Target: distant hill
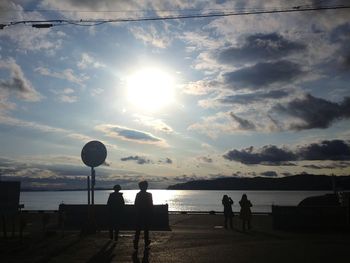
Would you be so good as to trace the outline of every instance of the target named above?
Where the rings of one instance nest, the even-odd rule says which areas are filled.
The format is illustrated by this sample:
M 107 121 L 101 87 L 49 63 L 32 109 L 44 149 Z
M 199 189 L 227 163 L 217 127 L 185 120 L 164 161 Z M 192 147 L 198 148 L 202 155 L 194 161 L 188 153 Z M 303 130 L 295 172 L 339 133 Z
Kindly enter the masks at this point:
M 172 190 L 302 190 L 332 190 L 332 176 L 304 174 L 299 175 L 275 178 L 261 177 L 248 178 L 240 177 L 235 177 L 221 178 L 210 180 L 198 180 L 172 185 L 166 188 Z M 337 176 L 335 181 L 337 189 L 342 190 L 350 190 L 350 176 Z

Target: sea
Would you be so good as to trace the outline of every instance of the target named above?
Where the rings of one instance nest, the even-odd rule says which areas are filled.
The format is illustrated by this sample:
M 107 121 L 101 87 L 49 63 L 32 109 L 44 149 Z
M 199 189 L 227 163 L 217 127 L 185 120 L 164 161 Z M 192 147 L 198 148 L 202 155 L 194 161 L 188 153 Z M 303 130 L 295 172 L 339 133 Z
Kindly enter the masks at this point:
M 272 205 L 295 206 L 302 200 L 307 197 L 321 195 L 332 192 L 328 191 L 236 191 L 192 190 L 148 190 L 152 193 L 154 204 L 168 204 L 170 211 L 196 211 L 201 212 L 212 211 L 223 212 L 223 207 L 221 202 L 223 195 L 227 195 L 231 197 L 234 202 L 233 207 L 234 212 L 239 212 L 239 201 L 243 193 L 247 194 L 248 198 L 253 203 L 252 211 L 260 213 L 270 213 Z M 88 200 L 86 191 L 35 191 L 33 192 L 21 192 L 20 197 L 20 203 L 24 205 L 24 210 L 58 210 L 59 204 L 87 204 Z M 106 204 L 108 197 L 112 190 L 96 190 L 94 196 L 95 204 Z M 123 196 L 126 204 L 133 204 L 138 190 L 122 190 Z

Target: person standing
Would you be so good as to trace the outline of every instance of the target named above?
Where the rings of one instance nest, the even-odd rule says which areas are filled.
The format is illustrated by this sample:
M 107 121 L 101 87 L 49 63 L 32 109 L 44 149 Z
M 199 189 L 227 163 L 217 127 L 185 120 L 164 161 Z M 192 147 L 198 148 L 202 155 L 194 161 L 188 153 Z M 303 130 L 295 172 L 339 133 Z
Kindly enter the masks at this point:
M 226 195 L 224 195 L 222 201 L 222 203 L 224 207 L 224 214 L 225 220 L 224 225 L 227 230 L 227 221 L 229 221 L 230 227 L 232 230 L 233 228 L 232 219 L 234 215 L 232 210 L 232 206 L 234 202 L 233 202 L 231 198 Z
M 153 212 L 153 201 L 151 193 L 147 192 L 148 186 L 148 181 L 142 181 L 138 183 L 140 191 L 136 196 L 135 200 L 136 220 L 136 230 L 134 240 L 134 249 L 138 249 L 139 238 L 141 230 L 145 231 L 144 232 L 144 236 L 145 248 L 148 248 L 151 242 L 149 238 L 149 229 Z
M 242 221 L 242 228 L 244 232 L 246 229 L 246 224 L 249 230 L 250 228 L 251 230 L 251 219 L 252 215 L 251 210 L 252 205 L 250 201 L 250 200 L 247 199 L 247 195 L 245 194 L 243 194 L 241 199 L 239 202 L 241 208 L 240 211 L 240 217 Z
M 107 203 L 109 215 L 109 231 L 110 239 L 113 239 L 113 233 L 114 235 L 114 240 L 117 241 L 122 220 L 122 215 L 125 203 L 124 200 L 122 193 L 118 192 L 121 190 L 121 186 L 118 184 L 113 187 L 114 192 L 112 192 L 109 196 Z

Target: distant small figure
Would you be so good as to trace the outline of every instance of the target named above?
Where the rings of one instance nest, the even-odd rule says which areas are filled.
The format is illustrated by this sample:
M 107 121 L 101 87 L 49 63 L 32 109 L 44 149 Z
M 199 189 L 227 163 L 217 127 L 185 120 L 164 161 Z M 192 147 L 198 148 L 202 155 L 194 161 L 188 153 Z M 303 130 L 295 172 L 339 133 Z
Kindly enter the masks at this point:
M 245 194 L 243 194 L 241 199 L 239 202 L 241 208 L 240 211 L 240 217 L 242 221 L 242 228 L 244 232 L 246 229 L 246 224 L 249 230 L 250 228 L 251 230 L 251 218 L 252 216 L 251 209 L 250 209 L 252 206 L 251 202 L 247 199 L 247 195 Z
M 144 236 L 145 248 L 148 248 L 151 242 L 149 238 L 149 228 L 152 216 L 153 210 L 153 201 L 151 193 L 147 192 L 148 186 L 148 181 L 140 181 L 139 184 L 140 192 L 136 196 L 135 200 L 136 220 L 136 230 L 134 240 L 134 249 L 138 249 L 139 238 L 141 230 L 144 230 Z
M 114 240 L 117 241 L 120 227 L 122 219 L 122 215 L 125 203 L 124 204 L 124 199 L 122 193 L 118 192 L 121 190 L 121 186 L 117 184 L 113 188 L 114 192 L 110 194 L 107 203 L 109 214 L 109 230 L 110 238 L 113 239 L 113 233 L 114 235 Z
M 224 207 L 224 213 L 225 219 L 224 226 L 227 230 L 227 221 L 229 221 L 230 227 L 232 230 L 233 228 L 232 219 L 234 215 L 233 211 L 232 210 L 232 206 L 234 202 L 233 202 L 231 198 L 226 195 L 224 195 L 222 201 L 222 203 Z

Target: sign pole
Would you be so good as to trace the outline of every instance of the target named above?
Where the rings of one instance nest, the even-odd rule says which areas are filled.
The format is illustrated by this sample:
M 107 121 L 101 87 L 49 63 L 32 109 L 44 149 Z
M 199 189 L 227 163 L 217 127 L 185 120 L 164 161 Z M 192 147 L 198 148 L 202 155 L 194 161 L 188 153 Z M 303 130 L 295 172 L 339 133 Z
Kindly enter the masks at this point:
M 90 176 L 87 176 L 87 193 L 88 201 L 88 205 L 90 205 Z
M 94 195 L 95 179 L 95 172 L 94 167 L 91 167 L 91 204 L 94 205 Z

